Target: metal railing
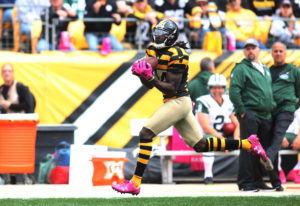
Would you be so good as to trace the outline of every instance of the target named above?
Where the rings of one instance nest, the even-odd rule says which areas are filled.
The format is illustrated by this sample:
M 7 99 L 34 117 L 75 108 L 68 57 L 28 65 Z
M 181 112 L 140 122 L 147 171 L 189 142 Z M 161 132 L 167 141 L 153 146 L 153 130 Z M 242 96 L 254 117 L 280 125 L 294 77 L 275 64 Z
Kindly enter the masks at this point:
M 52 20 L 52 26 L 51 24 L 52 32 L 52 41 L 53 45 L 56 45 L 56 31 L 55 22 L 58 21 L 66 22 L 75 21 L 72 19 L 68 18 L 60 20 L 56 18 Z M 85 22 L 100 22 L 98 23 L 105 22 L 115 22 L 115 19 L 111 18 L 83 18 L 85 19 L 81 19 Z M 124 20 L 127 22 L 135 22 L 137 25 L 137 36 L 140 36 L 141 31 L 140 29 L 141 21 L 138 20 L 134 18 L 123 18 L 120 20 Z M 140 38 L 138 38 L 137 47 L 138 45 L 137 50 L 140 51 L 142 50 L 142 39 Z M 53 47 L 52 45 L 52 49 L 54 49 Z
M 49 42 L 50 32 L 52 32 L 52 40 L 51 38 L 52 43 L 52 47 L 48 49 L 55 50 L 56 48 L 57 43 L 56 30 L 56 26 L 55 22 L 58 21 L 67 22 L 74 21 L 74 19 L 66 18 L 68 19 L 53 19 L 52 22 L 49 22 L 49 7 L 46 7 L 45 12 L 45 18 L 43 22 L 44 28 L 43 33 L 44 31 L 44 36 L 46 41 Z M 143 41 L 141 35 L 141 24 L 143 21 L 135 19 L 136 18 L 121 18 L 127 22 L 135 22 L 137 27 L 136 35 L 137 37 L 137 42 L 135 42 L 136 50 L 141 51 L 143 47 Z M 86 22 L 113 22 L 116 21 L 112 18 L 84 18 L 83 21 Z M 0 8 L 10 8 L 15 6 L 17 5 L 11 4 L 0 4 Z M 289 21 L 299 21 L 300 23 L 300 18 L 290 19 L 283 18 L 282 20 Z M 269 19 L 265 20 L 263 17 L 258 17 L 256 21 L 269 21 L 273 19 Z M 190 22 L 192 20 L 185 18 L 179 20 L 183 21 L 186 24 Z M 222 22 L 231 21 L 236 21 L 236 19 L 226 19 L 221 21 L 224 21 Z M 252 21 L 254 20 L 244 19 L 238 19 L 238 21 Z M 202 21 L 207 20 L 209 19 L 202 19 Z M 195 49 L 202 49 L 200 48 L 192 48 Z M 188 40 L 191 42 L 191 39 Z M 0 41 L 2 40 L 1 38 Z

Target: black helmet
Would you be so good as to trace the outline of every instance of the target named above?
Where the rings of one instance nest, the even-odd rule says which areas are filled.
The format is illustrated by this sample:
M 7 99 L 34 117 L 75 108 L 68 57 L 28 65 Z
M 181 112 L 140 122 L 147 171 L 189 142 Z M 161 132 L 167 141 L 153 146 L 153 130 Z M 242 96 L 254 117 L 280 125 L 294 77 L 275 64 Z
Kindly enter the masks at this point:
M 176 41 L 178 37 L 179 33 L 178 28 L 176 23 L 171 20 L 167 19 L 163 19 L 165 20 L 162 20 L 154 27 L 153 32 L 154 47 L 158 49 L 162 49 L 163 48 L 172 46 Z

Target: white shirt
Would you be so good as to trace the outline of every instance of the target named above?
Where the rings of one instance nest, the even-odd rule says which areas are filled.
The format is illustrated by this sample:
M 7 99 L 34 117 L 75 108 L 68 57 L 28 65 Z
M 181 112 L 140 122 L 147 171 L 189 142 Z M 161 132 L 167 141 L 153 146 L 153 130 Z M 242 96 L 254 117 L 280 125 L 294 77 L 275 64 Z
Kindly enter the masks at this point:
M 290 125 L 286 132 L 287 133 L 292 133 L 296 135 L 297 135 L 300 127 L 300 108 L 299 108 L 295 111 L 294 115 L 294 119 L 292 123 Z
M 252 61 L 253 62 L 251 62 L 254 67 L 258 70 L 265 76 L 264 67 L 263 69 L 263 64 L 261 62 L 257 63 Z
M 228 123 L 231 122 L 230 116 L 233 112 L 234 108 L 232 103 L 230 100 L 228 95 L 225 94 L 221 97 L 223 97 L 223 101 L 222 105 L 219 105 L 213 97 L 209 94 L 197 98 L 198 108 L 196 108 L 196 112 L 200 112 L 208 115 L 210 120 L 210 126 L 215 129 L 221 134 L 223 135 L 221 131 L 224 123 Z M 200 124 L 200 129 L 202 134 L 205 134 L 204 133 L 202 128 Z

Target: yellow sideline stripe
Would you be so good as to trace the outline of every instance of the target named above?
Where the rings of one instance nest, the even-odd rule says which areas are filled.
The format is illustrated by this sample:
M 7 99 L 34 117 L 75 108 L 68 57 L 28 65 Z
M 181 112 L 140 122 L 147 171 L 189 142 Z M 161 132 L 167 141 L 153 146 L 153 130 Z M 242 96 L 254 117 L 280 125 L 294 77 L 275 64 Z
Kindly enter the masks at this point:
M 123 148 L 132 138 L 130 132 L 129 125 L 130 119 L 150 118 L 157 109 L 163 104 L 162 99 L 162 94 L 158 90 L 154 88 L 154 89 L 150 90 L 140 99 L 125 113 L 123 117 L 113 125 L 109 131 L 105 133 L 101 139 L 95 145 L 106 145 L 109 147 L 119 148 Z M 200 68 L 200 61 L 205 57 L 209 57 L 214 59 L 218 56 L 215 53 L 199 51 L 200 52 L 194 52 L 190 55 L 189 64 L 189 81 L 199 72 Z M 153 144 L 159 144 L 159 138 L 155 138 Z

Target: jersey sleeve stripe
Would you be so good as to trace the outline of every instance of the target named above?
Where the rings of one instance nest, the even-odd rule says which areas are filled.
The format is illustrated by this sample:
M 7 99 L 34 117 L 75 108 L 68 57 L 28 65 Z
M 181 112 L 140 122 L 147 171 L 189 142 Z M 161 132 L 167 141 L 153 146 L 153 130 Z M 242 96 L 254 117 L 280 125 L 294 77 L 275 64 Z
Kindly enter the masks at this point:
M 179 56 L 183 56 L 183 53 L 181 49 L 177 47 L 175 47 L 176 50 Z

